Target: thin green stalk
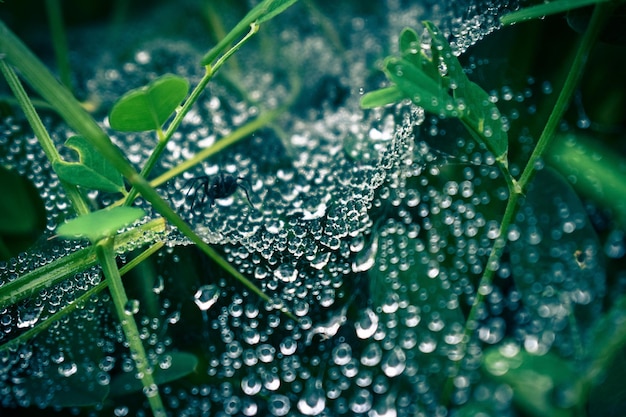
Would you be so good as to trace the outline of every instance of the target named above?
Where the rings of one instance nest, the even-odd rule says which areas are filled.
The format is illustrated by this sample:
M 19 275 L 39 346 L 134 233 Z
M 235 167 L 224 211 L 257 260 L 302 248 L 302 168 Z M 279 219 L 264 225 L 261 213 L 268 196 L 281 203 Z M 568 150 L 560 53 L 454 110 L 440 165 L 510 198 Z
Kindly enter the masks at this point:
M 519 183 L 522 188 L 525 188 L 532 178 L 537 168 L 537 163 L 541 160 L 546 148 L 552 139 L 561 120 L 582 77 L 589 54 L 609 13 L 615 6 L 611 3 L 603 3 L 597 5 L 594 10 L 590 23 L 578 49 L 570 70 L 550 116 L 535 148 L 520 178 Z
M 184 235 L 197 245 L 199 249 L 212 258 L 217 256 L 216 252 L 197 235 L 193 230 L 169 205 L 148 182 L 145 178 L 136 171 L 93 118 L 85 111 L 67 89 L 60 85 L 47 69 L 27 47 L 0 21 L 0 54 L 5 54 L 7 60 L 20 69 L 21 74 L 39 94 L 53 105 L 68 124 L 87 139 L 141 194 L 154 208 Z M 231 275 L 264 300 L 269 301 L 269 297 L 265 294 L 249 280 L 232 268 L 228 268 Z
M 23 111 L 44 152 L 51 164 L 57 161 L 62 160 L 52 140 L 44 126 L 27 94 L 17 76 L 9 64 L 7 64 L 4 59 L 0 59 L 0 69 Z M 89 213 L 89 209 L 87 203 L 76 186 L 65 181 L 61 180 L 61 183 L 76 213 L 80 215 Z
M 484 296 L 490 292 L 485 290 L 492 285 L 493 277 L 498 268 L 498 264 L 506 244 L 508 231 L 513 222 L 519 200 L 525 191 L 533 176 L 538 168 L 538 164 L 555 133 L 556 129 L 566 110 L 584 71 L 589 53 L 599 34 L 601 28 L 611 9 L 607 4 L 596 5 L 589 27 L 585 33 L 557 101 L 536 146 L 517 184 L 518 191 L 510 194 L 500 226 L 498 235 L 487 261 L 484 273 L 479 282 L 477 292 L 465 326 L 464 336 L 460 350 L 465 351 L 477 324 L 477 315 L 484 301 Z M 444 405 L 450 403 L 453 388 L 452 377 L 447 380 L 442 396 Z M 461 364 L 459 360 L 456 367 L 457 373 Z
M 267 125 L 274 120 L 285 111 L 285 108 L 280 108 L 275 110 L 269 111 L 263 114 L 254 120 L 234 131 L 217 142 L 213 145 L 199 152 L 191 158 L 173 168 L 151 181 L 151 185 L 155 187 L 162 184 L 171 179 L 179 175 L 208 158 L 218 153 L 228 147 L 247 137 L 259 129 Z
M 98 293 L 108 286 L 108 280 L 103 280 L 98 284 L 90 289 L 60 310 L 17 337 L 1 345 L 0 346 L 0 353 L 13 348 L 31 339 L 48 328 L 53 324 L 71 313 L 79 307 L 85 304 L 90 298 Z M 135 267 L 141 262 L 156 252 L 164 246 L 164 242 L 157 242 L 119 270 L 121 277 Z
M 54 51 L 61 81 L 70 90 L 72 90 L 71 75 L 71 70 L 67 38 L 64 25 L 61 7 L 59 0 L 46 0 L 46 6 L 51 32 Z
M 137 373 L 142 383 L 144 393 L 147 398 L 152 411 L 155 417 L 166 416 L 166 412 L 153 376 L 153 371 L 141 340 L 139 331 L 136 322 L 132 313 L 127 312 L 128 299 L 116 263 L 114 247 L 114 238 L 110 237 L 101 240 L 95 244 L 97 257 L 102 267 L 104 275 L 106 278 L 118 318 L 120 322 L 130 349 L 131 355 L 135 362 Z
M 217 71 L 228 59 L 235 52 L 253 36 L 258 30 L 258 25 L 252 24 L 249 33 L 219 59 L 213 67 L 209 66 L 205 66 L 205 74 L 197 86 L 195 87 L 190 96 L 176 113 L 176 115 L 168 127 L 164 135 L 159 137 L 157 145 L 151 154 L 143 168 L 140 175 L 144 178 L 148 176 L 151 171 L 165 149 L 169 141 L 178 128 L 184 118 L 205 88 L 208 83 Z M 126 198 L 124 205 L 128 206 L 133 202 L 137 194 L 137 189 L 133 187 Z

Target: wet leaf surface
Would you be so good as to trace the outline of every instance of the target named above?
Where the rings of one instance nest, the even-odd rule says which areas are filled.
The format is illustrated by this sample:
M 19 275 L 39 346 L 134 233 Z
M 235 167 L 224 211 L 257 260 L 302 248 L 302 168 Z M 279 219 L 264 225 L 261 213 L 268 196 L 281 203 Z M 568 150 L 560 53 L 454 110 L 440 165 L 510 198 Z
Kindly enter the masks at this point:
M 55 171 L 61 179 L 71 184 L 77 185 L 89 189 L 113 192 L 125 192 L 124 182 L 120 173 L 84 138 L 80 136 L 72 136 L 65 142 L 65 146 L 74 150 L 78 153 L 80 159 L 79 163 L 60 161 L 53 164 Z
M 134 132 L 156 130 L 161 128 L 186 96 L 189 88 L 189 83 L 186 79 L 170 74 L 166 74 L 154 80 L 146 86 L 129 91 L 117 101 L 111 110 L 109 120 L 112 128 L 121 131 Z

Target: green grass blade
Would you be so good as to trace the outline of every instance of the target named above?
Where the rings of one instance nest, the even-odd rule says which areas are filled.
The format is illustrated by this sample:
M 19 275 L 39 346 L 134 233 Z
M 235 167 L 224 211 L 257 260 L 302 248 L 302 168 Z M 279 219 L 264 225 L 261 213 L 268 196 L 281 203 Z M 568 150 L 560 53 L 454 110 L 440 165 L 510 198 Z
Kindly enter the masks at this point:
M 49 263 L 12 281 L 0 286 L 0 309 L 18 302 L 58 283 L 67 278 L 95 265 L 97 261 L 93 247 L 87 247 Z M 145 241 L 146 237 L 153 236 L 164 232 L 165 226 L 163 219 L 157 219 L 117 236 L 116 241 L 116 250 L 127 247 L 132 247 L 131 243 Z
M 396 86 L 392 86 L 384 88 L 367 93 L 363 96 L 360 103 L 361 107 L 365 109 L 369 109 L 397 103 L 407 98 L 406 94 Z
M 211 65 L 234 41 L 242 36 L 249 28 L 253 24 L 260 24 L 271 19 L 285 10 L 289 7 L 297 2 L 297 0 L 264 0 L 247 13 L 224 38 L 203 57 L 201 61 L 202 65 Z
M 524 21 L 543 17 L 559 13 L 561 13 L 578 8 L 610 1 L 608 0 L 558 0 L 525 8 L 505 15 L 500 18 L 500 22 L 504 25 L 508 25 Z

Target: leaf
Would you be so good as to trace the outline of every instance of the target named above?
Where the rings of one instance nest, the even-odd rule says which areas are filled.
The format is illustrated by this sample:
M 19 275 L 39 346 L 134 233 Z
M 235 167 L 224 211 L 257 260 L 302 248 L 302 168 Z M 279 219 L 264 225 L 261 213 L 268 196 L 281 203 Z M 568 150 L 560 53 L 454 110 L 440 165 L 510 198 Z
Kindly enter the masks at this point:
M 626 159 L 610 149 L 599 144 L 597 139 L 578 132 L 560 135 L 554 140 L 546 156 L 549 162 L 559 170 L 564 177 L 568 178 L 578 192 L 612 211 L 615 221 L 621 223 L 622 227 L 626 227 L 626 201 L 622 196 L 626 195 Z
M 403 57 L 408 57 L 416 55 L 421 52 L 420 47 L 420 43 L 419 38 L 417 34 L 413 29 L 409 28 L 404 28 L 401 33 L 399 39 L 399 47 Z
M 378 90 L 365 94 L 361 99 L 361 108 L 367 109 L 384 106 L 389 104 L 393 104 L 398 102 L 408 97 L 396 86 L 392 86 L 390 87 L 382 88 Z
M 607 363 L 607 367 L 603 373 L 604 377 L 600 383 L 592 388 L 589 395 L 589 416 L 616 417 L 623 417 L 626 406 L 626 389 L 624 386 L 624 374 L 626 371 L 626 352 L 623 348 L 613 359 L 611 362 Z
M 281 13 L 296 2 L 298 0 L 266 0 L 259 5 L 263 11 L 261 15 L 257 19 L 257 23 L 260 24 L 271 19 L 277 15 Z
M 612 364 L 616 363 L 621 363 L 625 361 L 624 355 L 626 344 L 626 296 L 621 296 L 614 304 L 609 311 L 596 321 L 589 333 L 588 360 L 590 362 L 588 373 L 595 376 L 604 374 L 616 369 Z M 619 377 L 623 379 L 623 372 L 620 371 Z M 612 378 L 609 374 L 608 379 Z
M 111 209 L 104 209 L 81 216 L 61 225 L 57 229 L 57 235 L 68 238 L 87 238 L 93 243 L 105 237 L 112 236 L 120 229 L 131 224 L 145 215 L 145 212 L 141 208 L 127 207 L 115 207 Z
M 76 151 L 79 155 L 79 163 L 60 161 L 54 161 L 53 167 L 59 178 L 71 184 L 78 185 L 90 189 L 100 190 L 110 192 L 119 192 L 124 193 L 125 191 L 122 175 L 95 149 L 91 143 L 81 136 L 72 136 L 65 143 L 66 146 Z
M 565 417 L 578 415 L 574 412 L 585 399 L 578 381 L 578 374 L 569 363 L 551 353 L 543 355 L 533 355 L 512 344 L 505 345 L 488 349 L 484 353 L 483 368 L 486 374 L 496 381 L 509 385 L 512 389 L 514 402 L 529 414 L 538 417 Z
M 514 12 L 506 14 L 500 18 L 500 22 L 504 25 L 508 25 L 523 21 L 547 16 L 568 11 L 574 9 L 591 5 L 605 2 L 610 0 L 558 0 L 523 8 Z
M 467 110 L 461 118 L 461 120 L 474 135 L 474 139 L 480 143 L 484 143 L 488 150 L 502 160 L 506 160 L 506 156 L 508 151 L 508 136 L 503 127 L 500 113 L 496 105 L 491 102 L 488 94 L 478 85 L 468 80 L 465 84 L 463 95 L 455 93 L 455 97 L 460 98 L 467 103 Z
M 186 79 L 170 74 L 166 74 L 144 86 L 130 91 L 121 97 L 114 105 L 108 117 L 112 128 L 121 131 L 136 132 L 143 131 L 158 130 L 173 113 L 187 95 L 190 86 Z
M 447 117 L 453 117 L 459 114 L 453 99 L 442 86 L 440 80 L 432 80 L 427 74 L 405 59 L 392 57 L 385 60 L 385 71 L 389 79 L 396 84 L 401 91 L 417 105 L 423 107 L 426 111 Z
M 0 193 L 2 197 L 2 204 L 0 204 L 0 241 L 5 244 L 0 253 L 0 259 L 8 259 L 31 246 L 35 241 L 45 230 L 46 216 L 44 204 L 35 187 L 27 180 L 15 172 L 0 166 Z
M 191 353 L 181 352 L 173 352 L 168 355 L 169 357 L 170 366 L 165 369 L 158 367 L 154 367 L 154 380 L 157 385 L 165 384 L 182 378 L 194 372 L 198 363 L 197 357 Z M 141 381 L 137 378 L 133 372 L 129 372 L 119 375 L 113 378 L 110 385 L 111 391 L 110 396 L 119 396 L 141 391 L 142 387 Z
M 441 117 L 458 118 L 466 127 L 474 139 L 485 146 L 504 167 L 504 175 L 510 175 L 506 172 L 508 144 L 508 139 L 500 112 L 484 90 L 468 79 L 458 59 L 455 55 L 445 37 L 432 22 L 423 22 L 428 34 L 431 38 L 430 48 L 426 51 L 418 49 L 420 44 L 416 31 L 407 28 L 400 33 L 399 44 L 401 57 L 389 57 L 385 59 L 383 67 L 385 74 L 394 85 L 365 95 L 361 102 L 362 107 L 367 108 L 390 104 L 394 98 L 398 101 L 407 98 L 427 111 Z
M 524 304 L 542 331 L 558 333 L 557 346 L 562 343 L 566 346 L 576 343 L 578 331 L 584 335 L 601 311 L 606 277 L 602 247 L 580 200 L 568 183 L 555 171 L 545 168 L 537 173 L 519 210 L 517 225 L 509 232 L 510 246 L 510 262 L 515 283 L 521 294 Z M 575 316 L 578 329 L 570 327 L 571 335 L 561 329 L 570 325 Z M 572 338 L 568 345 L 567 336 Z

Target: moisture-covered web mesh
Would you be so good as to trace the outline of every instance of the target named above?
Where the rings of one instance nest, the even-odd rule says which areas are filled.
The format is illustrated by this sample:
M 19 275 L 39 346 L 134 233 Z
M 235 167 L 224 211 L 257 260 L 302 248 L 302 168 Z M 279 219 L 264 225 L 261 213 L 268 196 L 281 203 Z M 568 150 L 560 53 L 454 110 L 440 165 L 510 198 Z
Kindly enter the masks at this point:
M 521 309 L 519 293 L 507 277 L 527 271 L 515 256 L 503 260 L 496 275 L 506 285 L 480 289 L 487 294 L 476 341 L 461 349 L 465 317 L 498 229 L 508 190 L 490 155 L 486 154 L 463 132 L 407 104 L 365 111 L 358 106 L 361 95 L 384 84 L 375 63 L 393 49 L 401 29 L 429 18 L 443 27 L 459 54 L 497 28 L 497 16 L 518 6 L 516 2 L 415 2 L 390 0 L 377 6 L 353 5 L 327 11 L 340 34 L 341 47 L 333 43 L 317 19 L 294 9 L 268 26 L 266 38 L 239 51 L 237 65 L 225 66 L 184 120 L 155 169 L 153 178 L 188 160 L 251 121 L 284 104 L 296 90 L 301 92 L 285 113 L 255 133 L 159 186 L 158 191 L 200 236 L 272 299 L 268 304 L 191 248 L 188 239 L 174 229 L 161 236 L 144 236 L 145 242 L 164 240 L 169 247 L 158 255 L 149 283 L 125 278 L 140 307 L 135 314 L 150 359 L 157 369 L 173 369 L 186 351 L 199 361 L 192 378 L 159 384 L 167 408 L 175 415 L 355 415 L 382 416 L 447 415 L 439 396 L 448 376 L 461 369 L 454 382 L 452 403 L 463 404 L 469 397 L 481 355 L 480 343 L 496 344 L 508 336 L 532 335 L 545 350 L 554 344 L 565 352 L 571 351 L 569 336 L 556 342 L 550 335 L 563 324 L 562 307 L 571 302 L 584 308 L 603 296 L 603 284 L 569 291 L 566 299 L 550 299 L 549 311 L 528 299 Z M 102 292 L 28 343 L 0 352 L 0 405 L 5 406 L 65 406 L 69 400 L 59 394 L 82 386 L 84 396 L 109 386 L 116 416 L 148 414 L 144 396 L 123 396 L 133 390 L 134 363 L 125 346 L 123 332 L 111 314 L 109 294 Z M 188 78 L 193 86 L 202 77 L 199 23 L 190 23 L 177 39 L 142 38 L 154 23 L 151 15 L 124 44 L 103 52 L 82 70 L 84 95 L 96 94 L 105 112 L 119 95 L 169 71 Z M 0 163 L 15 168 L 35 184 L 46 203 L 49 238 L 58 224 L 69 212 L 68 202 L 42 151 L 21 120 L 6 118 L 0 127 Z M 96 266 L 0 312 L 0 344 L 11 339 L 58 311 L 101 280 L 100 270 Z M 35 249 L 1 265 L 2 284 L 86 246 L 82 243 L 43 239 Z M 103 111 L 100 121 L 137 169 L 145 162 L 157 141 L 153 133 L 125 134 L 111 131 Z M 239 184 L 235 194 L 202 203 L 202 185 L 230 174 Z M 45 121 L 64 157 L 76 157 L 60 146 L 73 132 L 51 116 Z M 482 388 L 505 412 L 512 401 L 507 390 L 486 385 Z M 91 191 L 93 204 L 108 205 L 118 197 Z M 564 265 L 552 287 L 572 287 L 564 276 L 571 265 Z M 592 263 L 599 249 L 592 240 L 583 249 Z M 516 328 L 506 328 L 506 314 L 522 316 Z M 447 142 L 442 149 L 463 149 L 459 157 L 435 147 L 436 140 Z M 150 206 L 139 197 L 137 204 L 156 217 Z M 507 92 L 495 91 L 493 97 L 507 102 Z M 166 6 L 154 16 L 176 12 Z M 267 41 L 280 42 L 280 48 L 267 48 Z M 85 56 L 95 54 L 85 40 Z M 573 228 L 587 227 L 581 217 Z M 59 374 L 72 383 L 59 383 Z M 297 321 L 280 311 L 289 310 Z

